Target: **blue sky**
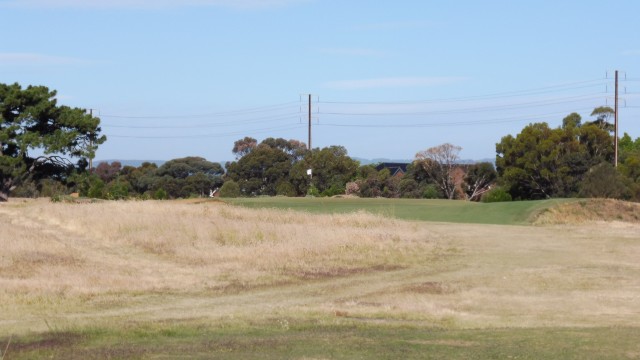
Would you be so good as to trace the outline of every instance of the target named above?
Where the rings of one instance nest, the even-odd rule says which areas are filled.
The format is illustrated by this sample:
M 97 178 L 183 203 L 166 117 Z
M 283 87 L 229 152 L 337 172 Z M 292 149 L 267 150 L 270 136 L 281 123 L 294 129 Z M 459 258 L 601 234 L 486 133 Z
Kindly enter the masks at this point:
M 0 0 L 0 12 L 5 36 L 0 44 L 0 82 L 41 85 L 57 90 L 59 103 L 90 109 L 100 116 L 108 141 L 98 150 L 97 159 L 171 159 L 186 156 L 201 156 L 213 161 L 231 160 L 234 141 L 245 136 L 296 139 L 307 142 L 307 94 L 312 93 L 313 124 L 312 147 L 343 145 L 352 157 L 412 159 L 418 151 L 447 142 L 461 146 L 463 159 L 494 158 L 496 144 L 504 135 L 517 133 L 528 123 L 545 121 L 558 127 L 565 115 L 578 111 L 586 121 L 594 107 L 613 104 L 613 70 L 620 70 L 620 131 L 640 137 L 640 1 L 415 1 L 313 0 Z

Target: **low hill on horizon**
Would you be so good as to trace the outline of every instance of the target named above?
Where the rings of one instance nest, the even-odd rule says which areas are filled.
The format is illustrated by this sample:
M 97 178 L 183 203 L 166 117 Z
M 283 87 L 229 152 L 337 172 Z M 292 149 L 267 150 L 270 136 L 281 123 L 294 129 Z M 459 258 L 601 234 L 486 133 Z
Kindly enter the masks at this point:
M 114 162 L 120 162 L 124 168 L 125 165 L 126 166 L 140 167 L 143 163 L 147 162 L 151 163 L 155 163 L 158 167 L 168 161 L 164 160 L 133 160 L 111 159 L 105 159 L 103 160 L 94 160 L 94 166 L 96 166 L 100 164 L 101 163 L 108 163 L 110 164 Z
M 107 163 L 120 162 L 124 166 L 140 167 L 144 162 L 155 163 L 158 167 L 170 160 L 141 160 L 135 159 L 131 160 L 119 159 L 103 159 L 99 160 L 94 160 L 94 167 L 101 163 Z M 369 165 L 383 163 L 410 163 L 414 160 L 408 159 L 395 159 L 379 158 L 369 159 L 356 157 L 352 157 L 352 159 L 356 160 L 362 165 Z M 477 160 L 471 159 L 463 159 L 458 162 L 461 164 L 471 164 L 483 162 L 487 162 L 494 163 L 495 159 L 481 159 Z M 226 160 L 222 161 L 211 161 L 220 163 L 224 167 L 227 162 L 232 160 Z

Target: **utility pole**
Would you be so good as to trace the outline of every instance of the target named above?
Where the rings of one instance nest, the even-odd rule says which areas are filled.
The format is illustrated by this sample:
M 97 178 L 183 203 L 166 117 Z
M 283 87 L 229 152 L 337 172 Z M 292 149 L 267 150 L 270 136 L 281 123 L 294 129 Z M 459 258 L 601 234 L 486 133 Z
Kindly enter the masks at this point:
M 89 156 L 89 173 L 91 173 L 92 169 L 93 156 Z M 89 147 L 90 151 L 91 151 L 93 147 L 93 143 L 92 136 L 90 136 L 89 139 Z M 89 109 L 90 113 L 90 115 L 93 119 L 93 109 Z
M 618 69 L 615 72 L 615 89 L 614 112 L 614 146 L 615 150 L 614 161 L 614 166 L 617 167 L 618 165 L 618 119 L 619 121 L 618 112 Z
M 312 148 L 312 106 L 311 99 L 312 95 L 308 93 L 308 149 L 311 150 Z

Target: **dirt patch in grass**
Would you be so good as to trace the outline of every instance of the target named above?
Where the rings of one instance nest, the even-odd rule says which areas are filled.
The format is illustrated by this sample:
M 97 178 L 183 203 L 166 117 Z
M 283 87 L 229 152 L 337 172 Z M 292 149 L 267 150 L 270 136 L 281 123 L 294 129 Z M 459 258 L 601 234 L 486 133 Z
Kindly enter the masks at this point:
M 358 274 L 379 271 L 391 271 L 403 269 L 405 267 L 398 265 L 377 265 L 369 267 L 362 267 L 350 268 L 344 267 L 328 268 L 308 269 L 290 272 L 292 275 L 301 280 L 315 280 L 340 277 L 345 277 Z
M 610 199 L 586 199 L 574 202 L 564 203 L 547 209 L 539 214 L 534 223 L 537 225 L 562 224 L 579 224 L 591 222 L 601 222 L 599 221 L 611 222 L 615 221 L 640 224 L 640 204 Z
M 452 293 L 454 291 L 446 285 L 441 282 L 436 282 L 428 281 L 430 282 L 417 283 L 408 285 L 401 290 L 404 292 L 414 293 L 421 294 L 432 294 L 436 295 Z
M 83 341 L 85 337 L 80 334 L 72 332 L 53 332 L 40 335 L 38 338 L 30 340 L 20 340 L 11 342 L 9 349 L 8 348 L 7 354 L 14 353 L 22 353 L 36 350 L 41 351 L 45 351 L 51 349 L 55 349 L 72 347 L 77 344 Z M 8 341 L 2 341 L 1 344 L 6 344 Z

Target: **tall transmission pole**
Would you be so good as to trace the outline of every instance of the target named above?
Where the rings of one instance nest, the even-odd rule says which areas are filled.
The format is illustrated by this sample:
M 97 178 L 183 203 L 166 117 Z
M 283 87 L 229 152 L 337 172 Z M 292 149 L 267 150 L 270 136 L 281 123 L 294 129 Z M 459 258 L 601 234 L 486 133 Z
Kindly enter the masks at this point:
M 312 148 L 312 106 L 311 99 L 312 95 L 308 93 L 308 149 L 311 150 Z
M 93 156 L 89 156 L 89 172 L 93 171 L 92 170 Z M 89 147 L 90 151 L 92 151 L 93 145 L 92 135 L 91 137 L 90 135 L 89 142 Z M 93 119 L 93 109 L 89 109 L 90 113 L 90 115 Z
M 614 146 L 615 150 L 614 161 L 614 166 L 617 167 L 618 165 L 618 119 L 619 121 L 618 112 L 618 69 L 615 72 L 615 89 L 614 112 Z

